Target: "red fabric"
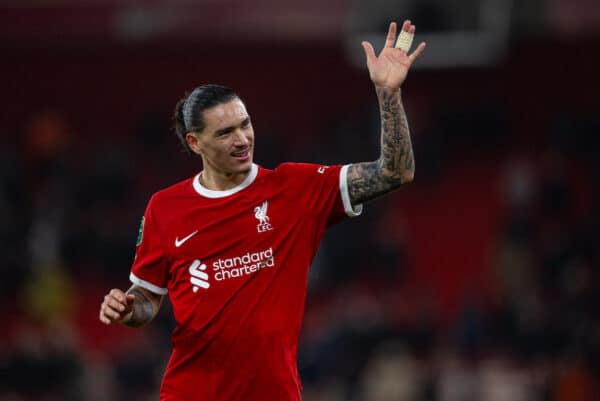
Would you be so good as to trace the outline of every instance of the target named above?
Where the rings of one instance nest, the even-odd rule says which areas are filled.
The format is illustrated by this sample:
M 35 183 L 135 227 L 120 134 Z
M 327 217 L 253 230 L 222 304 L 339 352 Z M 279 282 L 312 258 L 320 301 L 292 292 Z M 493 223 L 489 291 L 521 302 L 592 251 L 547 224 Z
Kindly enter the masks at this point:
M 286 163 L 274 170 L 260 169 L 254 182 L 238 192 L 222 198 L 207 198 L 196 192 L 191 178 L 154 195 L 147 208 L 143 236 L 131 271 L 136 277 L 159 287 L 168 289 L 177 325 L 172 338 L 174 348 L 162 383 L 161 400 L 224 400 L 300 400 L 300 381 L 296 366 L 296 350 L 303 311 L 308 270 L 327 225 L 345 216 L 339 182 L 341 166 L 324 167 L 316 165 Z M 258 216 L 266 200 L 266 218 L 261 222 Z

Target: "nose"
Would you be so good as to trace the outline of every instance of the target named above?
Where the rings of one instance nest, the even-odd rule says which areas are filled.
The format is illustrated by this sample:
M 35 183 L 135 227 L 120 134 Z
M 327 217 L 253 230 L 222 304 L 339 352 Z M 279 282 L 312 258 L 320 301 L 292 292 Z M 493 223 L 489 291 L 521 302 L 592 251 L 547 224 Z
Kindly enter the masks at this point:
M 250 141 L 248 137 L 244 131 L 240 129 L 236 129 L 238 130 L 235 130 L 234 145 L 240 147 L 244 147 L 248 145 Z

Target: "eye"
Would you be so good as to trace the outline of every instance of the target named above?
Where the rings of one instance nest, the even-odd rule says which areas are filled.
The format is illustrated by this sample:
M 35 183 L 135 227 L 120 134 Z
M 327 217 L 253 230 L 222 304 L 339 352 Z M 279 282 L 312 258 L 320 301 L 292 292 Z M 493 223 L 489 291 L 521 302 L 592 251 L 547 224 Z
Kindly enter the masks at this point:
M 231 133 L 233 131 L 230 129 L 226 129 L 228 130 L 219 131 L 216 133 L 216 137 L 225 137 Z

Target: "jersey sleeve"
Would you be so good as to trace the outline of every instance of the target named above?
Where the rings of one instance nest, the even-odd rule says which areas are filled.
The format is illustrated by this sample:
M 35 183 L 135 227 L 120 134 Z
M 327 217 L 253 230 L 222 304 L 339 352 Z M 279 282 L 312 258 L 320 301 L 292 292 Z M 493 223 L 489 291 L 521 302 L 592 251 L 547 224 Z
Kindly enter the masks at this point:
M 164 254 L 159 235 L 159 231 L 154 220 L 152 208 L 153 204 L 153 199 L 151 199 L 148 205 L 141 222 L 136 245 L 136 252 L 130 275 L 130 281 L 134 284 L 160 295 L 165 295 L 167 292 L 168 268 L 167 260 Z
M 346 216 L 354 217 L 362 214 L 362 204 L 356 205 L 351 204 L 347 183 L 347 165 L 339 165 L 327 166 L 315 164 L 297 163 L 289 163 L 281 166 L 285 172 L 286 177 L 301 207 L 306 208 L 312 213 L 325 219 L 329 225 Z

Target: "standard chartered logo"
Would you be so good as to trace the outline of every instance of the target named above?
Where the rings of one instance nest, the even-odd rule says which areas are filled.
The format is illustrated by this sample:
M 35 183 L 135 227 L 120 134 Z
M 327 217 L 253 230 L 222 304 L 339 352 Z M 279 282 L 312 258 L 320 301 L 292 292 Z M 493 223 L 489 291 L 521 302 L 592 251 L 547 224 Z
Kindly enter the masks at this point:
M 241 277 L 255 273 L 264 268 L 271 268 L 275 266 L 275 260 L 272 247 L 265 250 L 256 252 L 249 252 L 241 256 L 223 259 L 219 258 L 212 263 L 213 277 L 216 281 L 222 281 Z M 207 289 L 210 287 L 210 278 L 207 272 L 207 265 L 196 259 L 188 268 L 193 291 L 195 294 L 200 288 Z
M 257 252 L 249 252 L 243 255 L 225 259 L 219 259 L 213 262 L 212 265 L 213 271 L 215 272 L 214 277 L 217 281 L 220 281 L 252 274 L 266 267 L 275 267 L 275 261 L 272 248 L 269 248 L 265 250 Z
M 200 260 L 195 260 L 190 266 L 188 270 L 191 276 L 190 281 L 193 286 L 193 292 L 196 293 L 200 287 L 201 288 L 208 289 L 210 286 L 209 279 L 209 275 L 204 271 L 208 267 L 204 264 L 202 264 Z

